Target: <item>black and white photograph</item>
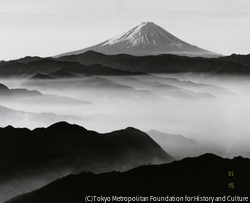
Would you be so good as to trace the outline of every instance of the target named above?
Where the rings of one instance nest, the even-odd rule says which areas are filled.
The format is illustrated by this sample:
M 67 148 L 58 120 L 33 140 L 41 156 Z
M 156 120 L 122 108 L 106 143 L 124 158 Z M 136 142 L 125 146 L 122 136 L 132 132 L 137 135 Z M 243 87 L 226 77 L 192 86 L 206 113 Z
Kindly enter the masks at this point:
M 58 203 L 111 202 L 250 202 L 250 27 L 250 0 L 244 0 L 42 0 L 0 0 L 0 203 Z

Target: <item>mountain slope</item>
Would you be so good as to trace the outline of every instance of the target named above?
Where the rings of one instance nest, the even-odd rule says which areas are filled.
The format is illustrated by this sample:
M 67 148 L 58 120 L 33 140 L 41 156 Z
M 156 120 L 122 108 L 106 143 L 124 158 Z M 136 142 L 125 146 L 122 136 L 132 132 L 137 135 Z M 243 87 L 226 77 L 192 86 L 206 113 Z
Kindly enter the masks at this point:
M 0 105 L 0 116 L 1 124 L 2 126 L 6 126 L 10 124 L 10 123 L 14 126 L 18 126 L 16 127 L 23 126 L 25 122 L 25 126 L 31 128 L 35 126 L 38 126 L 42 124 L 47 126 L 51 124 L 52 123 L 58 122 L 62 120 L 66 120 L 70 122 L 77 122 L 75 121 L 81 122 L 83 121 L 82 117 L 69 115 L 59 115 L 52 113 L 34 113 L 27 111 L 22 111 L 16 110 Z
M 44 202 L 49 203 L 60 202 L 64 203 L 71 202 L 73 203 L 86 202 L 86 196 L 93 195 L 99 197 L 108 197 L 112 198 L 112 202 L 118 202 L 118 199 L 113 199 L 114 196 L 121 197 L 135 197 L 133 198 L 147 197 L 149 202 L 156 202 L 149 196 L 160 197 L 165 197 L 162 201 L 174 201 L 174 198 L 180 197 L 179 201 L 186 202 L 195 202 L 198 198 L 200 201 L 213 202 L 228 202 L 232 201 L 239 202 L 236 196 L 241 197 L 247 197 L 247 202 L 250 193 L 249 178 L 250 160 L 239 157 L 232 159 L 226 159 L 210 154 L 206 154 L 196 158 L 189 158 L 167 164 L 156 166 L 144 166 L 122 173 L 114 172 L 96 175 L 95 174 L 83 172 L 78 175 L 71 175 L 50 184 L 41 189 L 28 194 L 21 195 L 5 203 L 40 203 Z M 234 183 L 234 189 L 228 187 L 230 183 Z M 225 199 L 215 201 L 215 197 L 220 197 Z M 231 170 L 235 176 L 229 176 Z M 204 195 L 208 199 L 204 200 Z M 197 199 L 193 200 L 194 195 Z M 141 199 L 137 199 L 137 203 Z
M 107 134 L 100 134 L 96 132 L 87 130 L 81 126 L 71 125 L 65 122 L 59 122 L 47 128 L 38 128 L 32 131 L 27 129 L 8 127 L 4 128 L 0 128 L 0 162 L 2 166 L 0 169 L 0 178 L 1 182 L 0 189 L 0 201 L 4 201 L 17 195 L 37 189 L 59 178 L 72 173 L 78 173 L 82 171 L 89 171 L 97 173 L 116 170 L 121 171 L 127 170 L 140 165 L 151 163 L 164 163 L 174 160 L 167 153 L 146 134 L 136 129 L 128 128 L 121 131 L 112 132 Z
M 108 40 L 104 42 L 91 47 L 63 54 L 56 56 L 57 57 L 68 55 L 75 55 L 83 53 L 87 51 L 91 50 L 109 55 L 122 54 L 127 54 L 139 56 L 146 55 L 172 54 L 190 56 L 218 57 L 219 55 L 209 51 L 200 48 L 189 44 L 179 39 L 168 32 L 159 26 L 151 22 L 143 22 L 129 31 Z
M 155 130 L 150 130 L 152 131 L 148 131 L 147 134 L 158 143 L 160 144 L 163 149 L 168 149 L 168 151 L 171 155 L 177 159 L 182 159 L 186 157 L 190 157 L 199 154 L 197 147 L 198 143 L 195 140 L 187 138 L 181 135 L 169 134 L 160 132 Z

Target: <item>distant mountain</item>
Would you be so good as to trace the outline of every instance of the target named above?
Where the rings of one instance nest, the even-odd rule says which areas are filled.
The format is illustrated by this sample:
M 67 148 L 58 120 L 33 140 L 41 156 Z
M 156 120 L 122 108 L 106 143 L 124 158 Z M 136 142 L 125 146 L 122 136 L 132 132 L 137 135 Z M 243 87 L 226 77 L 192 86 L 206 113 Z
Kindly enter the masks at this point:
M 173 141 L 177 143 L 175 144 L 179 144 L 182 145 L 183 143 L 187 144 L 191 144 L 192 145 L 198 143 L 194 140 L 189 138 L 187 138 L 181 135 L 173 134 L 169 134 L 160 132 L 155 130 L 150 130 L 152 131 L 148 131 L 147 134 L 150 135 L 151 138 L 156 139 L 165 139 L 169 141 L 169 142 L 173 142 Z
M 59 58 L 39 58 L 35 57 L 33 61 L 31 58 L 0 63 L 0 77 L 31 77 L 39 73 L 44 74 L 51 77 L 62 78 L 87 75 L 115 75 L 119 76 L 130 75 L 140 75 L 154 73 L 181 73 L 185 72 L 230 74 L 250 74 L 249 56 L 233 56 L 214 58 L 207 58 L 195 57 L 191 58 L 186 56 L 169 55 L 169 54 L 149 56 L 135 56 L 123 54 L 115 55 L 106 55 L 92 51 L 88 51 L 84 53 L 77 55 L 64 56 Z
M 171 54 L 189 56 L 217 57 L 220 55 L 200 48 L 189 44 L 179 39 L 168 32 L 159 26 L 151 22 L 143 22 L 129 31 L 108 40 L 99 44 L 83 49 L 76 51 L 70 52 L 56 56 L 59 57 L 69 55 L 75 55 L 87 52 L 87 51 L 91 50 L 105 54 L 109 55 L 124 54 L 135 55 L 137 56 L 150 55 Z
M 100 64 L 116 69 L 127 71 L 137 72 L 152 73 L 179 73 L 188 72 L 205 73 L 236 74 L 250 74 L 250 68 L 238 62 L 235 62 L 228 59 L 218 58 L 206 58 L 196 57 L 192 58 L 184 56 L 171 55 L 165 54 L 166 55 L 146 56 L 134 56 L 122 54 L 116 55 L 106 55 L 92 51 L 87 52 L 82 54 L 77 55 L 63 56 L 54 60 L 64 61 L 77 62 L 89 66 L 93 64 Z
M 207 98 L 213 99 L 217 99 L 216 97 L 211 94 L 202 92 L 197 92 L 185 89 L 185 86 L 184 88 L 180 88 L 175 86 L 164 84 L 154 81 L 155 82 L 148 83 L 146 89 L 147 89 L 152 92 L 153 92 L 158 95 L 159 95 L 164 98 L 166 98 L 166 99 L 171 97 L 175 98 L 190 99 L 209 99 Z M 154 77 L 155 76 L 152 76 L 152 81 Z M 167 79 L 166 80 L 167 82 Z
M 245 199 L 244 203 L 248 201 L 250 188 L 249 183 L 250 176 L 249 172 L 250 168 L 250 160 L 239 157 L 232 159 L 226 159 L 210 154 L 206 154 L 196 158 L 188 158 L 183 160 L 157 166 L 143 166 L 123 173 L 115 172 L 100 174 L 95 174 L 83 172 L 78 175 L 70 175 L 54 182 L 36 191 L 16 197 L 5 203 L 28 203 L 41 202 L 52 203 L 56 202 L 67 203 L 69 202 L 74 203 L 85 202 L 87 196 L 90 200 L 92 196 L 101 197 L 109 197 L 112 202 L 117 202 L 123 200 L 127 202 L 125 198 L 128 197 L 134 198 L 135 202 L 142 202 L 143 198 L 147 198 L 147 202 L 200 202 L 241 202 L 244 197 Z
M 84 65 L 77 62 L 59 61 L 49 58 L 39 59 L 41 58 L 35 58 L 34 60 L 30 59 L 26 61 L 27 60 L 20 60 L 23 62 L 19 62 L 19 60 L 7 62 L 0 64 L 0 77 L 29 77 L 34 76 L 34 79 L 39 79 L 43 78 L 52 77 L 49 75 L 59 71 L 63 71 L 72 74 L 68 77 L 72 77 L 72 75 L 135 75 L 142 74 L 144 73 L 135 73 L 133 72 L 114 69 L 100 64 L 96 64 L 91 66 Z M 45 77 L 42 75 L 48 75 Z
M 115 170 L 120 171 L 124 171 L 141 165 L 148 164 L 165 163 L 174 160 L 164 150 L 145 133 L 131 127 L 126 129 L 104 134 L 100 134 L 96 132 L 87 130 L 81 126 L 73 125 L 63 122 L 52 125 L 47 128 L 38 128 L 32 131 L 27 129 L 8 127 L 4 128 L 0 128 L 0 160 L 1 164 L 0 171 L 0 178 L 1 182 L 0 189 L 0 201 L 6 200 L 17 195 L 37 189 L 59 178 L 72 173 L 78 173 L 82 171 L 89 171 L 97 173 L 111 171 Z
M 122 85 L 118 83 L 106 78 L 100 77 L 96 76 L 98 77 L 90 77 L 80 82 L 76 87 L 79 88 L 93 89 L 94 88 L 103 90 L 104 89 L 108 89 L 115 90 L 117 89 L 119 91 L 131 90 L 132 88 L 128 86 Z
M 250 54 L 246 55 L 242 55 L 232 54 L 232 55 L 219 58 L 219 59 L 224 60 L 230 61 L 244 65 L 249 67 L 250 69 Z
M 236 94 L 223 87 L 221 87 L 217 85 L 208 84 L 196 83 L 191 81 L 179 80 L 175 78 L 165 78 L 158 76 L 160 75 L 156 76 L 154 75 L 152 80 L 156 80 L 161 83 L 170 85 L 188 90 L 194 90 L 211 94 L 216 96 L 231 95 L 235 95 L 236 97 Z
M 21 104 L 22 102 L 29 103 L 31 104 L 29 105 L 36 105 L 38 101 L 40 104 L 45 105 L 48 103 L 53 105 L 54 104 L 61 104 L 84 105 L 82 104 L 88 105 L 92 105 L 91 103 L 86 101 L 82 100 L 73 99 L 68 97 L 59 96 L 51 94 L 43 94 L 40 92 L 36 90 L 29 90 L 21 88 L 17 89 L 10 89 L 6 86 L 0 83 L 0 99 L 1 101 L 8 100 L 8 102 L 15 102 Z M 42 78 L 47 76 L 44 76 L 41 74 Z
M 30 78 L 30 79 L 35 80 L 39 79 L 40 80 L 47 80 L 54 79 L 54 78 L 49 76 L 45 74 L 40 73 L 36 73 L 35 75 Z
M 6 86 L 0 83 L 0 100 L 2 96 L 42 96 L 42 92 L 41 94 L 40 92 L 35 90 L 19 89 L 10 89 Z
M 148 135 L 158 143 L 159 143 L 162 148 L 164 149 L 168 149 L 168 151 L 171 155 L 177 159 L 182 159 L 186 157 L 193 157 L 198 154 L 200 155 L 198 149 L 198 144 L 195 140 L 187 138 L 181 135 L 173 134 L 169 134 L 160 132 L 155 130 L 152 130 L 145 133 L 149 134 Z
M 36 61 L 42 60 L 44 58 L 36 56 L 30 57 L 32 56 L 25 56 L 27 57 L 21 58 L 15 61 L 22 63 L 26 63 Z
M 75 74 L 71 73 L 67 71 L 61 70 L 57 70 L 59 71 L 51 72 L 50 71 L 49 76 L 56 78 L 78 78 L 79 76 Z
M 78 116 L 66 115 L 59 115 L 52 113 L 34 113 L 27 111 L 13 110 L 15 109 L 8 108 L 2 105 L 0 105 L 0 114 L 1 126 L 7 126 L 11 123 L 14 126 L 19 127 L 24 125 L 27 127 L 31 128 L 35 126 L 39 126 L 42 125 L 47 126 L 52 124 L 50 123 L 53 123 L 58 122 L 62 120 L 66 120 L 70 122 L 83 122 L 83 118 Z M 1 195 L 0 197 L 0 202 L 1 200 Z
M 70 122 L 74 122 L 81 123 L 82 119 L 77 116 L 67 116 L 73 111 L 79 111 L 79 107 L 83 111 L 90 111 L 94 112 L 98 108 L 90 102 L 83 99 L 75 99 L 65 96 L 59 96 L 51 94 L 43 94 L 40 92 L 35 90 L 19 89 L 10 89 L 6 86 L 0 84 L 0 104 L 5 107 L 11 109 L 11 111 L 5 111 L 4 109 L 0 109 L 0 114 L 1 126 L 9 125 L 20 126 L 24 126 L 33 128 L 39 126 L 47 126 L 51 124 L 62 120 L 66 120 Z M 33 85 L 30 89 L 34 89 L 34 84 L 41 81 L 34 80 L 30 80 L 32 86 Z M 2 113 L 2 110 L 7 113 L 5 114 Z M 28 83 L 26 83 L 26 86 L 29 86 Z M 60 115 L 62 116 L 57 116 L 56 114 Z M 48 83 L 47 79 L 45 82 Z
M 135 108 L 139 111 L 138 106 L 143 108 L 143 111 L 145 110 L 145 106 L 143 107 L 144 104 L 150 106 L 153 104 L 150 102 L 154 102 L 154 104 L 164 101 L 162 97 L 152 92 L 147 90 L 143 90 L 131 87 L 130 84 L 125 85 L 121 84 L 119 80 L 124 77 L 105 77 L 94 76 L 83 79 L 74 87 L 83 92 L 85 91 L 97 95 L 101 95 L 105 92 L 105 97 L 103 97 L 101 103 L 105 102 L 110 105 L 103 107 L 107 110 L 108 106 L 111 107 L 110 112 L 112 112 L 118 106 L 119 110 L 122 105 L 124 109 L 129 108 Z M 118 81 L 115 81 L 115 78 L 118 78 Z M 98 99 L 92 102 L 97 102 Z M 123 78 L 128 78 L 127 76 Z M 132 78 L 137 78 L 136 76 Z

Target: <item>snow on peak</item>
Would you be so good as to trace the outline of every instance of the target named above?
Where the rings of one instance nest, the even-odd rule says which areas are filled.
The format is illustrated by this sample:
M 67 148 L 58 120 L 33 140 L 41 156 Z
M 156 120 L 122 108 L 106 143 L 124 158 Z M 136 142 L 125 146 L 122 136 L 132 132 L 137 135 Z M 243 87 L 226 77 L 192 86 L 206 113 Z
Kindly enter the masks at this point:
M 120 44 L 127 44 L 127 48 L 139 45 L 148 44 L 155 46 L 157 46 L 157 44 L 163 44 L 167 43 L 171 45 L 172 46 L 177 46 L 179 47 L 183 45 L 182 41 L 172 35 L 163 29 L 152 22 L 143 22 L 130 30 L 119 35 L 106 41 L 102 46 Z
M 115 37 L 110 39 L 103 44 L 103 46 L 108 45 L 112 45 L 120 43 L 125 43 L 123 42 L 130 43 L 132 47 L 143 43 L 149 43 L 147 36 L 147 34 L 143 33 L 142 30 L 143 27 L 149 24 L 149 22 L 144 22 L 140 24 L 133 28 L 127 32 L 125 32 Z
M 79 54 L 91 50 L 109 55 L 119 54 L 123 54 L 138 55 L 138 56 L 145 55 L 173 54 L 179 55 L 196 56 L 210 55 L 214 55 L 214 53 L 200 48 L 187 43 L 179 39 L 162 28 L 152 22 L 146 21 L 134 27 L 128 31 L 101 43 L 87 48 L 64 54 L 65 55 Z
M 146 22 L 142 22 L 141 25 L 144 25 L 149 24 L 154 22 L 144 21 Z

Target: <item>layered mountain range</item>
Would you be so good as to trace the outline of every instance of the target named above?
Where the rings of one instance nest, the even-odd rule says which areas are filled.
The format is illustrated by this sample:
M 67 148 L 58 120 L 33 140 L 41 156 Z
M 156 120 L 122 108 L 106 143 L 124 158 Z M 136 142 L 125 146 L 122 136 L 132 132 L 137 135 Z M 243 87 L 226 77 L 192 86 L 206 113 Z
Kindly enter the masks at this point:
M 144 75 L 150 73 L 183 73 L 187 72 L 206 73 L 235 74 L 250 74 L 250 55 L 234 55 L 216 58 L 210 58 L 192 57 L 172 55 L 164 54 L 166 55 L 144 56 L 134 56 L 122 54 L 118 55 L 106 55 L 92 51 L 88 51 L 82 54 L 65 56 L 57 58 L 50 58 L 28 57 L 14 61 L 2 62 L 0 65 L 0 77 L 13 77 L 18 78 L 27 77 L 31 77 L 39 73 L 47 75 L 43 79 L 62 78 L 72 78 L 87 75 L 115 75 L 119 76 L 130 75 Z M 41 80 L 41 75 L 39 75 L 34 78 L 40 77 Z
M 94 46 L 76 51 L 70 52 L 53 57 L 46 58 L 36 57 L 27 57 L 12 61 L 1 61 L 0 66 L 0 77 L 21 77 L 32 76 L 38 73 L 45 74 L 50 78 L 68 78 L 77 77 L 83 75 L 138 75 L 148 73 L 168 73 L 191 72 L 226 73 L 249 74 L 250 60 L 249 55 L 233 55 L 225 57 L 189 44 L 179 39 L 152 22 L 143 22 L 127 32 Z
M 85 65 L 92 65 L 97 63 L 106 66 L 110 67 L 114 69 L 124 70 L 133 72 L 156 73 L 179 73 L 192 72 L 205 73 L 246 74 L 250 73 L 250 64 L 248 60 L 250 57 L 250 55 L 242 56 L 236 56 L 234 55 L 226 57 L 212 58 L 206 58 L 196 57 L 192 58 L 184 56 L 171 55 L 165 54 L 166 55 L 146 56 L 140 56 L 122 55 L 124 54 L 116 55 L 106 55 L 90 51 L 85 53 L 77 55 L 64 56 L 56 60 L 78 62 Z
M 0 129 L 0 203 L 21 194 L 28 193 L 8 201 L 13 203 L 46 202 L 84 202 L 85 195 L 165 195 L 249 195 L 249 187 L 247 183 L 249 167 L 249 159 L 237 158 L 230 160 L 208 154 L 195 158 L 189 158 L 171 163 L 175 159 L 197 156 L 209 152 L 225 157 L 243 155 L 250 158 L 247 120 L 249 120 L 249 93 L 250 85 L 248 77 L 238 77 L 238 75 L 248 76 L 250 72 L 250 55 L 233 55 L 223 57 L 213 52 L 188 44 L 151 22 L 145 22 L 124 33 L 94 46 L 48 58 L 34 57 L 27 57 L 11 61 L 0 61 L 0 110 L 1 126 L 7 126 Z M 106 133 L 110 129 L 123 129 L 103 134 L 85 129 L 79 125 L 83 125 L 90 129 L 101 129 Z M 128 126 L 135 126 L 141 129 L 157 129 L 146 133 Z M 234 171 L 235 175 L 234 179 L 228 178 L 228 170 Z M 235 190 L 229 190 L 228 182 L 235 182 Z M 233 135 L 238 138 L 239 144 L 232 139 Z M 189 73 L 187 74 L 168 74 L 164 73 Z M 15 128 L 11 126 L 19 127 L 23 126 L 31 128 Z M 63 120 L 68 122 L 54 123 Z M 43 125 L 47 128 L 37 128 Z M 246 138 L 243 142 L 240 136 Z M 67 123 L 72 121 L 75 125 Z

